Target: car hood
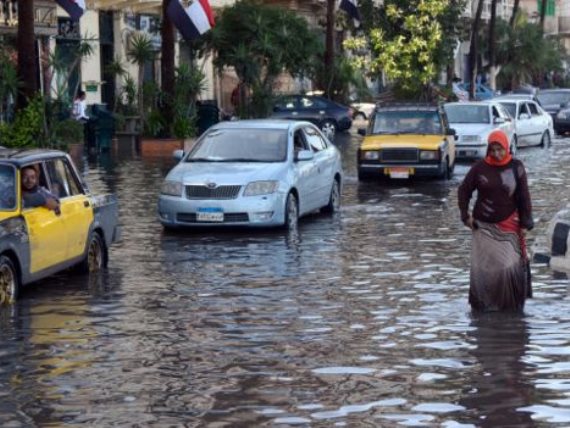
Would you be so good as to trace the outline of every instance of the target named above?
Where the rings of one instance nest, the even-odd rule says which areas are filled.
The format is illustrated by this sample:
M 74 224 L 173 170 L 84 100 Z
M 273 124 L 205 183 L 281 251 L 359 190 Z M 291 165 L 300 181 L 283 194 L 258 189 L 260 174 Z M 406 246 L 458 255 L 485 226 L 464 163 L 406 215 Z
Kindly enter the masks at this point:
M 0 222 L 4 220 L 8 219 L 17 215 L 17 213 L 13 211 L 11 212 L 4 211 L 0 211 Z
M 406 134 L 387 134 L 383 135 L 372 135 L 366 136 L 361 146 L 361 150 L 378 150 L 383 148 L 408 147 L 422 149 L 429 149 L 433 150 L 439 147 L 439 146 L 446 137 L 442 135 Z
M 478 124 L 456 123 L 450 123 L 450 127 L 456 131 L 457 135 L 483 135 L 488 133 L 492 131 L 495 127 L 494 125 L 490 124 L 482 124 L 476 123 Z
M 264 163 L 241 163 L 197 162 L 195 163 L 180 163 L 168 174 L 167 179 L 174 181 L 181 181 L 185 184 L 189 184 L 214 183 L 218 185 L 222 184 L 246 184 L 251 181 L 277 179 L 286 167 L 286 162 Z

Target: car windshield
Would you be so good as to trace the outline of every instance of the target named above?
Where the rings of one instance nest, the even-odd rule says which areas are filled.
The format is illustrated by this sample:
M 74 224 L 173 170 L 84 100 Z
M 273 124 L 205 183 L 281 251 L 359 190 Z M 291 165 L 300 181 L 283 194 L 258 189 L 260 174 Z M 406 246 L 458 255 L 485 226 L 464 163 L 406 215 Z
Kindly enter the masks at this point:
M 403 133 L 410 134 L 442 134 L 442 127 L 439 115 L 437 111 L 421 110 L 395 110 L 391 111 L 378 111 L 375 116 L 372 134 L 399 134 Z
M 209 131 L 200 141 L 187 158 L 185 162 L 282 162 L 286 160 L 287 152 L 287 130 L 242 128 L 236 129 L 217 129 Z
M 545 106 L 546 105 L 553 105 L 558 104 L 556 105 L 567 103 L 570 101 L 570 92 L 556 92 L 554 93 L 540 93 L 536 96 L 539 100 L 541 105 Z
M 514 118 L 516 117 L 516 103 L 508 102 L 500 102 L 501 105 L 506 108 L 510 115 Z
M 4 165 L 0 164 L 0 210 L 6 211 L 7 210 L 12 210 L 16 208 L 16 199 L 15 176 L 15 170 L 13 166 L 9 165 Z
M 454 104 L 456 105 L 446 105 L 445 110 L 450 123 L 491 123 L 488 106 L 482 105 Z

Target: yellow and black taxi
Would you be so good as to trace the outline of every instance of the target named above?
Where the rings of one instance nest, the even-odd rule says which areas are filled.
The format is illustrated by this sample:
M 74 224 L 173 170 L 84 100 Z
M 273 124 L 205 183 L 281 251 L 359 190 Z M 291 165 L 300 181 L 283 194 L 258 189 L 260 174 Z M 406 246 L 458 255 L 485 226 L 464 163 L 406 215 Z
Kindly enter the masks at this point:
M 0 147 L 0 304 L 14 302 L 17 298 L 20 287 L 70 267 L 77 265 L 85 272 L 95 272 L 105 267 L 108 259 L 108 247 L 119 238 L 118 205 L 115 195 L 93 196 L 80 178 L 71 159 L 66 153 L 53 150 L 14 150 Z M 22 172 L 33 166 L 42 190 L 58 199 L 57 209 L 49 209 L 43 206 L 27 207 L 23 204 Z
M 378 104 L 370 118 L 368 129 L 357 130 L 364 138 L 358 151 L 358 177 L 362 180 L 376 177 L 407 178 L 418 176 L 433 176 L 447 178 L 452 176 L 455 164 L 455 131 L 449 127 L 443 107 L 439 105 L 412 103 Z

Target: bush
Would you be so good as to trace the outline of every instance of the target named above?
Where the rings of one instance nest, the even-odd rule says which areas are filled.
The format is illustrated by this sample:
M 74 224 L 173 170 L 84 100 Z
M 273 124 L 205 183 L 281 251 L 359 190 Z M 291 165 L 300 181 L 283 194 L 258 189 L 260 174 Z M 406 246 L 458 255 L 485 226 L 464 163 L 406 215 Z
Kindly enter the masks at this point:
M 16 114 L 14 122 L 9 125 L 5 124 L 0 127 L 0 145 L 7 147 L 41 147 L 45 144 L 44 131 L 44 112 L 43 101 L 41 97 L 36 97 L 29 102 L 28 106 Z
M 84 126 L 81 122 L 71 119 L 67 119 L 55 123 L 52 129 L 52 134 L 55 141 L 57 145 L 61 148 L 67 147 L 70 144 L 79 143 L 83 143 L 84 139 Z

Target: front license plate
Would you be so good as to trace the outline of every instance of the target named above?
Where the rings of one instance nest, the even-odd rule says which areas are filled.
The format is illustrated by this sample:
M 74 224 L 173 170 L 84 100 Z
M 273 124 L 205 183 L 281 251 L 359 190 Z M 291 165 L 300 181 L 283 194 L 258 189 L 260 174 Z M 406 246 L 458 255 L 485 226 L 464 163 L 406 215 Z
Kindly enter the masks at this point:
M 408 168 L 390 168 L 389 171 L 390 178 L 399 179 L 405 179 L 409 178 L 410 174 L 410 172 Z
M 224 214 L 222 208 L 199 208 L 196 217 L 197 221 L 210 222 L 224 222 Z
M 476 151 L 478 150 L 465 150 L 460 152 L 461 156 L 476 156 L 478 152 Z

